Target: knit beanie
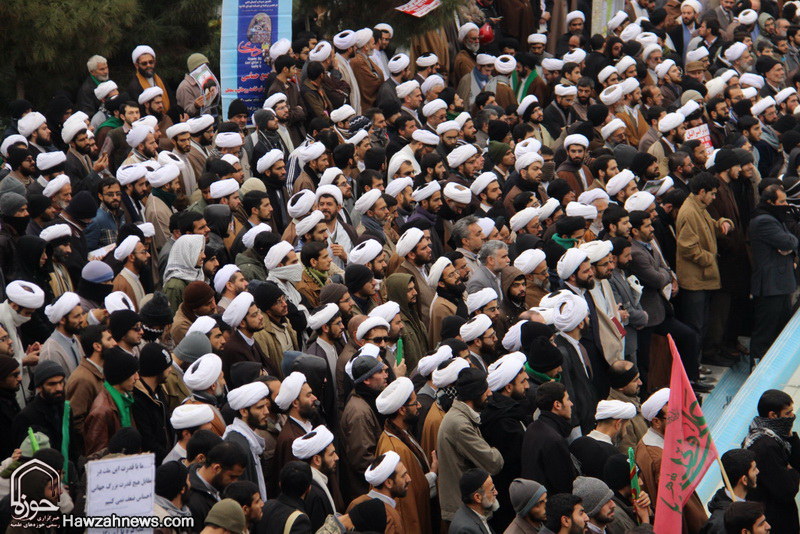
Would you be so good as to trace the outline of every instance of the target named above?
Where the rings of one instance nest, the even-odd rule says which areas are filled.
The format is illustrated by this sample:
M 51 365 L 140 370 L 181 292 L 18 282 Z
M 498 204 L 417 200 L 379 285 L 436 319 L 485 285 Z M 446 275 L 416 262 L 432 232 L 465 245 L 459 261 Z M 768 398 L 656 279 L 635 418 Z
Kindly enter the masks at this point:
M 460 371 L 455 383 L 457 398 L 462 401 L 472 401 L 480 398 L 488 390 L 487 374 L 483 371 L 477 368 L 467 367 Z
M 275 282 L 268 281 L 259 284 L 253 289 L 251 291 L 253 295 L 255 304 L 262 312 L 266 312 L 270 308 L 285 294 Z
M 601 480 L 597 478 L 578 476 L 573 483 L 573 493 L 582 499 L 585 511 L 590 518 L 595 517 L 606 503 L 613 498 L 613 491 Z
M 117 385 L 123 382 L 139 371 L 139 362 L 134 356 L 126 352 L 120 347 L 114 347 L 104 353 L 104 357 L 103 370 L 106 381 L 111 385 Z
M 362 287 L 373 279 L 373 273 L 371 269 L 363 265 L 355 264 L 346 266 L 344 277 L 345 284 L 351 296 L 361 289 Z
M 231 119 L 231 118 L 242 114 L 249 115 L 248 109 L 246 105 L 242 100 L 237 98 L 229 104 L 228 113 L 228 118 Z
M 132 329 L 135 325 L 141 321 L 139 314 L 131 310 L 124 309 L 113 312 L 109 318 L 109 329 L 115 341 L 119 342 L 125 335 L 128 331 Z
M 502 142 L 496 141 L 490 141 L 488 147 L 488 152 L 489 158 L 492 163 L 496 165 L 500 163 L 502 159 L 511 149 L 510 145 Z
M 215 295 L 213 288 L 208 284 L 202 281 L 193 281 L 186 286 L 183 293 L 183 302 L 190 311 L 207 304 Z
M 33 368 L 34 378 L 34 383 L 35 387 L 41 387 L 48 379 L 58 376 L 66 377 L 66 372 L 60 364 L 52 360 L 42 360 Z
M 164 293 L 156 291 L 149 300 L 141 307 L 140 314 L 143 323 L 148 326 L 162 327 L 171 324 L 173 320 L 174 314 L 170 307 L 168 299 Z
M 534 370 L 538 372 L 545 373 L 557 368 L 563 364 L 563 356 L 560 350 L 551 343 L 548 338 L 542 337 L 537 337 L 528 347 L 526 353 L 528 365 Z
M 93 196 L 87 191 L 79 191 L 73 198 L 65 210 L 71 217 L 80 220 L 85 220 L 94 219 L 98 208 L 97 204 Z
M 321 306 L 330 303 L 338 304 L 341 299 L 348 290 L 346 285 L 335 283 L 331 283 L 326 285 L 321 289 L 319 297 Z
M 510 127 L 505 121 L 497 120 L 490 120 L 488 124 L 488 134 L 489 138 L 493 141 L 503 141 L 510 131 Z
M 235 534 L 240 534 L 246 529 L 246 519 L 241 505 L 233 499 L 228 498 L 221 500 L 214 504 L 206 516 L 204 524 L 218 527 Z
M 531 509 L 547 490 L 542 484 L 532 480 L 517 478 L 512 481 L 509 490 L 510 500 L 514 510 L 519 517 L 526 517 Z
M 187 475 L 189 471 L 180 461 L 169 461 L 157 467 L 155 475 L 155 493 L 159 496 L 171 500 L 178 496 L 186 484 Z
M 555 334 L 555 330 L 552 326 L 542 323 L 534 321 L 528 321 L 521 326 L 520 331 L 520 341 L 522 347 L 527 347 L 534 342 L 537 338 L 542 337 L 550 338 Z
M 21 147 L 13 146 L 8 149 L 8 156 L 6 159 L 8 163 L 12 168 L 12 169 L 16 169 L 26 160 L 28 156 L 32 155 L 30 148 L 26 147 Z
M 149 377 L 159 376 L 171 365 L 172 360 L 168 351 L 162 345 L 153 342 L 145 345 L 142 349 L 139 358 L 139 370 L 140 376 Z
M 348 514 L 353 523 L 355 531 L 364 532 L 385 532 L 387 525 L 387 519 L 385 506 L 381 500 L 377 499 L 370 499 L 360 503 L 352 508 Z
M 193 363 L 198 359 L 204 355 L 212 352 L 212 347 L 207 335 L 198 331 L 194 331 L 185 336 L 175 348 L 173 352 L 181 361 L 189 364 Z
M 443 319 L 441 327 L 441 339 L 448 339 L 455 338 L 460 335 L 460 328 L 468 321 L 459 315 L 450 315 Z
M 24 196 L 17 193 L 10 192 L 3 194 L 0 198 L 0 216 L 9 217 L 13 217 L 27 202 Z M 8 180 L 7 176 L 6 180 Z
M 36 193 L 28 194 L 28 211 L 31 218 L 37 218 L 48 208 L 52 205 L 52 200 L 44 195 Z M 1 201 L 4 197 L 0 197 Z
M 20 367 L 19 363 L 15 358 L 6 356 L 0 356 L 0 380 L 3 380 L 7 377 L 13 372 Z
M 0 182 L 0 195 L 11 192 L 24 196 L 26 196 L 27 192 L 25 186 L 16 178 L 12 176 L 8 176 Z

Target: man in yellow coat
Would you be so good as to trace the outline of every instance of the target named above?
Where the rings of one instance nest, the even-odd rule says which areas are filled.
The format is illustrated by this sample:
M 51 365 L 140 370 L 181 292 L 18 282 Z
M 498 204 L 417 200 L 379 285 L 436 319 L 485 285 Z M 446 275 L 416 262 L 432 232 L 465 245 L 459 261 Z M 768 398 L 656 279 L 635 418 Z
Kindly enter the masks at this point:
M 399 377 L 382 391 L 375 402 L 379 412 L 386 417 L 384 429 L 379 438 L 376 451 L 377 455 L 392 451 L 398 454 L 411 479 L 411 484 L 407 495 L 398 501 L 397 508 L 408 531 L 423 534 L 432 534 L 431 513 L 431 494 L 435 496 L 438 466 L 435 451 L 431 454 L 433 459 L 430 464 L 421 446 L 413 437 L 411 433 L 416 426 L 420 407 L 411 379 L 404 377 Z

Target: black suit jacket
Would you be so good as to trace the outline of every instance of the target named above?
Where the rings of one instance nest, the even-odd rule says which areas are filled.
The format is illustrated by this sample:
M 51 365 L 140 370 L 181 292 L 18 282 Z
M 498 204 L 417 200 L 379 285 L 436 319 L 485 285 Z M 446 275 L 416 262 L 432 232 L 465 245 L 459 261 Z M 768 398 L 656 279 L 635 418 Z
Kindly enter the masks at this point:
M 252 361 L 261 363 L 263 367 L 267 370 L 269 374 L 281 378 L 282 374 L 273 361 L 265 355 L 257 343 L 249 346 L 242 336 L 240 332 L 236 330 L 225 345 L 222 356 L 223 366 L 223 370 L 226 381 L 230 382 L 230 368 L 233 363 L 244 361 Z

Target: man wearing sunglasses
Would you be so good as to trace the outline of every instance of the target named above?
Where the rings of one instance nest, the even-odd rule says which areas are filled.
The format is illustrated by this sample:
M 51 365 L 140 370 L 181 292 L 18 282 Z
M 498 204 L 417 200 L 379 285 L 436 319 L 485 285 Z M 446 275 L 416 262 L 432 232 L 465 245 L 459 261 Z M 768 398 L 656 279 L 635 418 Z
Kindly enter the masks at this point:
M 139 45 L 132 52 L 132 61 L 135 68 L 135 72 L 134 76 L 128 84 L 127 91 L 132 100 L 136 100 L 145 89 L 152 87 L 158 87 L 162 89 L 163 93 L 163 114 L 169 113 L 171 102 L 171 98 L 166 86 L 160 77 L 155 71 L 156 67 L 156 55 L 154 51 L 150 46 L 144 45 Z
M 139 357 L 139 346 L 141 343 L 143 333 L 143 329 L 140 316 L 136 312 L 126 309 L 113 312 L 110 316 L 109 321 L 109 329 L 114 339 L 117 343 L 119 347 L 129 354 Z

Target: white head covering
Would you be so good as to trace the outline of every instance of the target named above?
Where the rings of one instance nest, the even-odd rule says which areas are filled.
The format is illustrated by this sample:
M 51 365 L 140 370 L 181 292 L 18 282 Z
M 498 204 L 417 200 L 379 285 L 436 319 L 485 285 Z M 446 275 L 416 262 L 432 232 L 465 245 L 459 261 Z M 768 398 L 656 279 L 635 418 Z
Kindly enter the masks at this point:
M 750 100 L 754 98 L 758 95 L 758 90 L 754 87 L 748 87 L 743 89 L 742 88 L 743 97 L 746 99 Z
M 622 99 L 623 93 L 622 88 L 620 84 L 616 84 L 608 87 L 601 92 L 599 96 L 601 102 L 607 106 L 610 106 L 617 103 Z
M 725 51 L 724 55 L 726 60 L 730 62 L 734 62 L 738 60 L 748 48 L 747 45 L 741 42 L 735 42 Z
M 491 218 L 487 217 L 479 218 L 477 223 L 480 227 L 483 234 L 485 238 L 489 237 L 495 227 L 495 221 Z
M 313 231 L 317 224 L 323 221 L 324 217 L 323 212 L 316 210 L 296 223 L 296 228 L 297 236 L 301 237 L 308 233 Z
M 4 157 L 8 157 L 8 150 L 12 145 L 20 143 L 24 144 L 27 148 L 29 146 L 26 138 L 18 134 L 10 135 L 5 138 L 0 145 L 0 152 Z M 54 152 L 52 153 L 42 153 L 37 156 L 37 167 L 42 168 L 39 165 L 39 157 L 45 154 L 53 154 L 51 155 L 60 154 L 65 162 L 66 156 L 63 152 Z
M 669 401 L 670 392 L 670 388 L 662 388 L 651 395 L 641 406 L 641 412 L 644 418 L 648 421 L 652 421 Z
M 130 310 L 135 311 L 135 307 L 129 297 L 124 292 L 118 291 L 114 291 L 104 298 L 104 308 L 110 313 L 121 310 Z
M 458 40 L 463 41 L 471 31 L 480 31 L 477 25 L 471 22 L 461 25 L 458 32 Z
M 772 97 L 768 96 L 763 98 L 751 106 L 751 112 L 753 116 L 757 117 L 762 114 L 770 107 L 776 106 L 776 101 Z
M 319 330 L 323 325 L 328 324 L 339 311 L 339 306 L 335 303 L 328 303 L 318 311 L 310 316 L 308 320 L 308 327 L 312 330 Z
M 491 288 L 483 288 L 476 292 L 472 293 L 467 296 L 467 303 L 468 313 L 471 314 L 475 311 L 485 306 L 492 301 L 498 299 L 497 292 Z
M 699 103 L 695 100 L 689 100 L 676 111 L 685 117 L 687 117 L 696 111 L 701 107 Z
M 389 450 L 383 454 L 384 458 L 377 466 L 373 467 L 371 466 L 366 469 L 364 476 L 366 481 L 372 486 L 379 486 L 384 483 L 387 479 L 393 476 L 397 467 L 400 462 L 400 457 L 396 452 Z
M 416 65 L 419 67 L 425 68 L 433 66 L 437 64 L 439 60 L 437 55 L 431 52 L 426 52 L 417 57 L 416 61 Z
M 546 44 L 547 40 L 547 35 L 539 33 L 535 33 L 528 36 L 527 41 L 530 44 Z
M 207 336 L 211 330 L 217 326 L 217 320 L 210 316 L 199 316 L 192 324 L 186 332 L 186 336 L 193 332 L 199 332 Z
M 428 130 L 422 129 L 418 129 L 413 132 L 412 137 L 413 140 L 420 142 L 424 144 L 435 146 L 440 142 L 438 135 L 433 133 Z M 427 106 L 434 103 L 432 102 L 426 105 Z
M 597 75 L 598 79 L 601 83 L 605 83 L 608 78 L 613 74 L 617 74 L 615 66 L 609 65 L 602 69 Z
M 632 403 L 615 400 L 601 400 L 597 403 L 595 418 L 598 421 L 609 419 L 622 419 L 626 420 L 634 418 L 637 413 L 636 407 Z
M 65 143 L 69 144 L 80 131 L 88 129 L 86 125 L 83 121 L 77 120 L 68 120 L 63 124 L 62 131 L 62 139 Z
M 565 280 L 572 276 L 581 264 L 588 259 L 587 254 L 579 248 L 570 248 L 558 259 L 556 271 L 560 279 Z
M 153 134 L 153 129 L 150 127 L 143 124 L 133 126 L 126 136 L 126 142 L 131 148 L 135 148 L 144 142 L 149 134 Z
M 224 148 L 232 148 L 239 147 L 243 145 L 243 140 L 241 135 L 237 132 L 221 132 L 216 135 L 214 143 L 217 147 Z
M 631 93 L 641 86 L 639 82 L 636 78 L 627 78 L 618 85 L 621 87 L 623 95 L 627 95 Z
M 152 87 L 145 88 L 141 93 L 138 98 L 138 102 L 141 106 L 152 100 L 157 96 L 163 95 L 163 90 L 157 86 Z
M 430 377 L 433 372 L 444 362 L 452 358 L 453 356 L 452 348 L 448 345 L 440 345 L 436 352 L 431 355 L 426 356 L 420 359 L 418 363 L 418 373 L 425 377 Z
M 330 167 L 324 171 L 320 179 L 319 185 L 322 186 L 328 185 L 332 185 L 338 176 L 342 175 L 343 173 L 341 169 L 337 167 Z
M 137 244 L 141 241 L 139 237 L 135 235 L 129 235 L 115 249 L 113 254 L 115 259 L 118 261 L 126 260 L 129 255 L 133 253 Z
M 383 192 L 378 189 L 373 189 L 361 195 L 354 205 L 354 210 L 358 213 L 362 215 L 366 214 L 381 197 Z
M 412 192 L 412 197 L 414 201 L 419 202 L 423 200 L 427 199 L 433 195 L 436 191 L 441 191 L 441 185 L 436 181 L 432 181 L 424 185 L 419 187 Z
M 386 187 L 385 192 L 388 195 L 395 197 L 405 190 L 408 187 L 413 187 L 413 179 L 409 177 L 402 177 L 393 179 Z
M 610 198 L 607 192 L 599 188 L 585 190 L 578 198 L 578 202 L 585 204 L 590 205 L 597 200 L 603 200 L 608 201 Z
M 246 249 L 252 248 L 254 246 L 254 242 L 257 235 L 263 232 L 267 232 L 271 231 L 271 227 L 265 223 L 260 223 L 247 231 L 242 238 L 242 243 Z
M 233 194 L 239 190 L 239 184 L 237 180 L 233 178 L 216 181 L 211 184 L 210 191 L 210 196 L 215 199 L 226 197 Z
M 544 58 L 541 63 L 543 70 L 550 71 L 559 71 L 563 69 L 564 62 L 561 60 L 553 58 Z
M 492 321 L 486 314 L 478 314 L 471 319 L 459 328 L 459 333 L 464 342 L 469 343 L 484 335 L 487 330 L 492 327 Z
M 431 90 L 438 86 L 445 87 L 445 83 L 442 77 L 438 75 L 434 74 L 427 77 L 423 82 L 420 87 L 423 94 L 427 95 Z M 424 108 L 423 111 L 424 114 Z
M 758 17 L 758 13 L 752 9 L 746 9 L 741 11 L 736 20 L 741 24 L 746 26 L 755 23 Z
M 398 53 L 391 58 L 388 63 L 389 71 L 393 74 L 400 74 L 409 66 L 410 62 L 410 57 L 403 53 Z
M 302 386 L 308 381 L 303 373 L 295 371 L 283 380 L 280 387 L 279 392 L 275 398 L 275 404 L 283 411 L 287 411 L 295 399 L 297 399 L 300 394 Z
M 635 175 L 628 169 L 624 169 L 607 182 L 606 189 L 607 192 L 610 196 L 614 196 L 625 188 L 631 181 L 635 180 Z
M 640 24 L 636 23 L 631 23 L 622 30 L 620 37 L 623 41 L 627 41 L 634 40 L 638 35 L 642 33 L 642 28 Z
M 410 80 L 400 84 L 396 86 L 396 94 L 399 99 L 403 99 L 417 89 L 420 89 L 420 84 L 415 80 Z
M 433 288 L 437 287 L 442 275 L 444 270 L 448 265 L 452 265 L 452 261 L 444 256 L 440 256 L 429 269 L 429 273 L 426 280 L 429 286 Z
M 187 368 L 183 376 L 183 381 L 190 390 L 195 391 L 204 391 L 210 388 L 216 384 L 222 372 L 222 361 L 220 357 L 213 353 L 209 353 L 199 358 Z
M 240 272 L 239 267 L 234 264 L 226 264 L 217 271 L 213 282 L 215 291 L 219 294 L 223 293 L 225 286 L 236 272 Z
M 655 67 L 655 72 L 659 79 L 663 79 L 667 74 L 670 69 L 675 66 L 675 62 L 671 59 L 667 59 Z
M 626 126 L 624 122 L 620 118 L 615 118 L 609 122 L 609 123 L 602 127 L 601 134 L 604 140 L 606 140 L 615 132 L 620 129 L 624 129 Z
M 538 153 L 542 147 L 541 142 L 534 138 L 528 138 L 517 143 L 514 149 L 515 157 L 519 158 L 522 155 L 529 152 Z
M 594 240 L 580 245 L 579 249 L 585 252 L 590 263 L 594 264 L 606 257 L 613 251 L 613 244 L 608 240 Z
M 440 388 L 449 386 L 457 380 L 458 375 L 461 371 L 469 366 L 469 362 L 463 358 L 453 358 L 451 362 L 444 368 L 434 370 L 432 374 L 432 380 L 435 387 Z
M 588 220 L 594 220 L 597 216 L 597 208 L 591 205 L 583 204 L 579 202 L 573 201 L 568 203 L 565 211 L 566 211 L 567 216 L 578 216 Z
M 567 25 L 573 20 L 579 19 L 583 21 L 585 21 L 585 16 L 583 12 L 576 10 L 568 13 L 567 12 L 566 19 L 566 23 Z
M 170 423 L 174 430 L 179 430 L 193 428 L 209 423 L 215 418 L 214 413 L 210 405 L 202 403 L 197 404 L 182 404 L 175 408 L 170 418 Z
M 111 80 L 107 80 L 107 81 L 100 83 L 93 91 L 96 98 L 99 100 L 105 99 L 111 92 L 118 89 L 117 84 Z
M 528 249 L 519 254 L 515 260 L 513 265 L 525 274 L 531 274 L 545 259 L 545 253 L 540 249 Z
M 237 328 L 247 315 L 249 309 L 254 302 L 254 298 L 252 294 L 248 292 L 242 292 L 232 300 L 222 315 L 222 320 L 232 328 Z
M 616 66 L 618 74 L 621 75 L 630 67 L 636 65 L 635 59 L 630 56 L 623 56 L 618 62 Z
M 681 2 L 681 7 L 685 7 L 686 6 L 690 7 L 694 10 L 696 14 L 698 14 L 702 11 L 702 7 L 701 3 L 697 0 L 683 0 L 682 4 Z
M 628 198 L 625 203 L 624 208 L 629 212 L 640 210 L 645 212 L 655 201 L 655 197 L 651 193 L 644 191 L 640 191 L 635 193 Z
M 471 144 L 466 144 L 458 147 L 453 150 L 448 154 L 447 159 L 448 166 L 452 169 L 455 169 L 472 157 L 477 154 L 477 148 Z
M 292 454 L 300 460 L 306 460 L 318 454 L 320 454 L 333 442 L 334 436 L 324 425 L 319 425 L 310 432 L 302 436 L 295 439 L 292 443 Z
M 579 64 L 584 61 L 587 55 L 583 49 L 578 48 L 565 54 L 562 58 L 565 63 L 570 62 L 578 63 Z
M 673 129 L 677 128 L 685 121 L 685 117 L 679 113 L 673 112 L 674 113 L 669 113 L 659 120 L 658 124 L 658 128 L 661 133 L 666 133 Z
M 465 186 L 452 182 L 448 182 L 445 187 L 443 193 L 445 197 L 462 204 L 469 204 L 472 200 L 472 192 Z
M 367 138 L 368 134 L 367 130 L 362 129 L 358 131 L 345 141 L 348 144 L 356 145 L 360 144 L 363 140 Z
M 356 40 L 355 32 L 351 30 L 345 30 L 335 35 L 334 34 L 333 42 L 336 47 L 341 50 L 346 50 L 354 46 L 355 46 Z
M 526 356 L 520 352 L 514 352 L 503 356 L 491 364 L 488 368 L 489 373 L 487 379 L 489 388 L 493 393 L 503 388 L 515 379 L 523 368 L 527 360 Z
M 182 122 L 173 125 L 167 128 L 165 133 L 168 138 L 171 139 L 180 134 L 190 132 L 190 128 L 188 122 Z
M 353 116 L 357 114 L 356 113 L 353 107 L 345 103 L 344 105 L 332 111 L 330 115 L 332 122 L 336 123 L 344 121 Z
M 647 45 L 646 45 L 642 53 L 642 59 L 646 60 L 655 52 L 662 50 L 661 46 L 657 43 L 652 43 Z M 635 79 L 634 77 L 630 79 Z
M 796 89 L 792 87 L 788 87 L 780 91 L 775 95 L 774 99 L 776 104 L 780 104 L 784 102 L 790 96 L 797 93 Z
M 236 388 L 228 392 L 227 399 L 231 409 L 236 410 L 247 408 L 256 404 L 261 400 L 267 397 L 270 392 L 268 387 L 264 382 L 256 381 Z
M 531 166 L 534 162 L 538 162 L 543 163 L 543 159 L 537 152 L 529 151 L 527 151 L 516 157 L 515 168 L 518 172 Z
M 316 201 L 316 195 L 311 191 L 306 189 L 291 196 L 287 205 L 287 211 L 290 217 L 297 219 L 309 213 Z
M 140 56 L 144 54 L 148 54 L 152 55 L 155 60 L 156 56 L 154 50 L 150 46 L 146 45 L 137 45 L 132 52 L 132 62 L 135 64 Z
M 534 95 L 526 95 L 519 104 L 517 108 L 517 114 L 520 116 L 524 115 L 524 114 L 530 106 L 534 104 L 538 104 L 538 98 Z
M 494 67 L 497 72 L 504 75 L 507 75 L 515 71 L 517 63 L 514 57 L 510 55 L 504 54 L 497 57 L 494 64 Z
M 411 380 L 406 377 L 398 377 L 384 389 L 376 399 L 376 407 L 378 412 L 383 415 L 388 415 L 395 414 L 401 407 L 407 403 L 414 391 L 414 386 Z
M 498 180 L 497 175 L 491 172 L 486 172 L 479 175 L 475 180 L 470 187 L 471 192 L 476 196 L 483 192 L 490 183 Z
M 559 331 L 566 332 L 574 330 L 589 314 L 589 309 L 585 298 L 574 294 L 564 295 L 562 302 L 556 309 L 554 320 L 554 325 Z
M 292 244 L 286 241 L 281 241 L 271 247 L 264 260 L 265 267 L 269 270 L 273 269 L 278 266 L 279 263 L 284 260 L 289 253 L 295 249 Z
M 400 312 L 400 305 L 394 301 L 390 301 L 375 307 L 369 312 L 368 317 L 376 317 L 384 319 L 388 325 Z
M 364 337 L 374 328 L 384 328 L 388 330 L 390 329 L 389 323 L 381 317 L 374 317 L 370 316 L 360 324 L 356 333 L 356 341 L 363 341 Z
M 396 252 L 400 257 L 404 257 L 409 253 L 415 249 L 424 236 L 423 231 L 418 228 L 413 227 L 406 230 L 397 241 L 396 248 Z
M 709 56 L 709 50 L 704 46 L 700 47 L 687 53 L 687 62 L 699 61 L 704 57 Z
M 326 41 L 319 41 L 315 48 L 309 52 L 309 61 L 324 61 L 330 57 L 333 49 L 330 43 Z
M 324 144 L 320 142 L 313 142 L 304 149 L 301 149 L 298 154 L 299 159 L 304 163 L 310 162 L 315 160 L 319 158 L 324 154 L 326 149 Z
M 552 216 L 561 206 L 560 202 L 556 199 L 551 197 L 540 208 L 540 219 L 546 219 Z
M 148 182 L 155 188 L 162 187 L 178 178 L 180 175 L 180 168 L 175 163 L 168 163 L 163 165 L 153 172 L 147 174 Z M 235 178 L 212 183 L 211 187 L 212 197 L 216 185 L 231 181 L 236 182 Z M 236 188 L 238 191 L 238 182 Z
M 32 133 L 42 125 L 46 123 L 46 119 L 44 115 L 36 111 L 32 111 L 18 120 L 17 127 L 18 130 L 21 135 L 26 138 L 30 137 Z
M 284 155 L 282 150 L 278 149 L 272 149 L 263 155 L 257 162 L 257 171 L 260 173 L 264 173 L 270 168 L 278 161 L 284 159 Z
M 740 84 L 744 86 L 744 85 L 754 87 L 760 90 L 764 87 L 765 81 L 763 77 L 759 75 L 747 72 L 740 76 Z
M 575 96 L 577 93 L 577 86 L 557 84 L 554 89 L 555 96 Z
M 535 218 L 540 216 L 540 212 L 538 208 L 531 207 L 527 207 L 512 216 L 509 223 L 512 231 L 516 232 L 520 230 L 530 223 Z
M 64 237 L 70 236 L 71 234 L 70 226 L 67 224 L 56 224 L 44 228 L 38 236 L 48 242 Z
M 62 318 L 70 313 L 75 307 L 80 305 L 80 297 L 75 293 L 69 291 L 64 293 L 52 304 L 45 307 L 45 314 L 50 322 L 53 324 L 57 324 Z
M 348 259 L 348 263 L 351 264 L 365 265 L 369 262 L 374 260 L 381 253 L 383 249 L 380 243 L 374 239 L 369 239 L 364 241 L 352 249 Z
M 44 292 L 38 285 L 26 281 L 16 280 L 9 283 L 6 288 L 6 294 L 9 301 L 25 308 L 34 309 L 40 308 L 44 303 Z
M 70 179 L 67 175 L 61 174 L 54 178 L 49 181 L 45 187 L 42 193 L 45 197 L 51 198 L 67 185 L 71 184 L 70 183 Z
M 589 144 L 588 139 L 584 136 L 580 134 L 572 134 L 565 137 L 564 146 L 566 149 L 570 146 L 575 144 L 583 146 L 585 148 L 587 148 Z

